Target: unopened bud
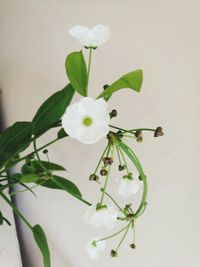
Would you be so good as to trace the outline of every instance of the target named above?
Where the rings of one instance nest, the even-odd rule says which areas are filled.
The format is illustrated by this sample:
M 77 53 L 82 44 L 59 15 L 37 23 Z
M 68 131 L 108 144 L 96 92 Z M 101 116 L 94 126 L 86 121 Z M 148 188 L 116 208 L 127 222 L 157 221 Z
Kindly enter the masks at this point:
M 159 137 L 164 135 L 164 133 L 162 127 L 157 127 L 154 134 L 154 137 Z
M 137 246 L 133 243 L 129 245 L 131 246 L 130 247 L 133 249 L 137 248 L 135 247 Z
M 48 150 L 46 149 L 42 151 L 44 152 L 42 153 L 47 154 L 48 152 Z
M 125 169 L 127 167 L 124 165 L 119 165 L 118 168 L 119 171 L 121 171 Z
M 98 181 L 99 179 L 99 178 L 96 174 L 92 174 L 89 176 L 89 180 L 92 181 Z
M 110 253 L 111 257 L 117 257 L 118 253 L 117 255 L 117 251 L 113 250 L 112 249 Z
M 108 171 L 104 169 L 103 168 L 100 172 L 100 173 L 102 176 L 106 176 L 108 173 Z
M 107 165 L 111 165 L 113 163 L 113 159 L 110 157 L 104 157 L 103 160 L 104 164 Z
M 104 91 L 105 90 L 110 86 L 106 84 L 105 84 L 103 87 Z
M 109 113 L 111 119 L 117 116 L 117 111 L 118 110 L 114 109 Z

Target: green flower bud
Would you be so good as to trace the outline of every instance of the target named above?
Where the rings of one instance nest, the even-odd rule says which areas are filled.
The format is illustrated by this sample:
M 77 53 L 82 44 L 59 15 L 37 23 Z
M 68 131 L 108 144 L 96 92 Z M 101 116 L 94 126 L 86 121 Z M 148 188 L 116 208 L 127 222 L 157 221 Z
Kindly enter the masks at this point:
M 89 177 L 89 181 L 99 181 L 99 177 L 95 174 L 91 174 Z
M 100 172 L 101 176 L 106 176 L 108 173 L 108 171 L 104 169 L 103 168 Z
M 113 250 L 112 249 L 110 253 L 111 257 L 117 257 L 118 256 L 117 251 Z
M 121 171 L 125 169 L 127 167 L 124 165 L 119 165 L 118 168 L 119 171 Z

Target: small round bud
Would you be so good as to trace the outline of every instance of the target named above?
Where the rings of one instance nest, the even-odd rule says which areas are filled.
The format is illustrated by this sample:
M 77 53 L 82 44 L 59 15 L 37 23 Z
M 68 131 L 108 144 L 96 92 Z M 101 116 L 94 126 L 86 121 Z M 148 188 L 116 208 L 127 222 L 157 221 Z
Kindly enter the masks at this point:
M 141 137 L 139 137 L 135 140 L 139 143 L 142 143 L 143 139 L 142 135 Z
M 98 181 L 99 179 L 99 177 L 95 174 L 91 174 L 89 177 L 89 181 Z
M 100 172 L 101 176 L 106 176 L 108 173 L 108 171 L 104 169 L 103 168 Z
M 46 149 L 42 151 L 44 152 L 42 153 L 47 154 L 48 152 L 48 150 Z
M 162 127 L 157 127 L 154 133 L 154 137 L 159 137 L 164 135 L 164 133 Z
M 117 257 L 118 253 L 117 255 L 117 251 L 113 250 L 112 249 L 110 253 L 111 257 Z
M 104 164 L 107 165 L 111 165 L 113 163 L 113 159 L 110 157 L 104 157 L 103 160 Z
M 137 138 L 142 137 L 142 131 L 140 130 L 138 131 L 136 131 L 135 136 Z
M 106 84 L 105 84 L 103 87 L 104 91 L 105 90 L 110 86 Z
M 129 245 L 131 246 L 130 247 L 133 249 L 137 248 L 135 247 L 137 246 L 133 243 Z
M 119 171 L 121 171 L 125 169 L 127 167 L 124 165 L 119 165 L 118 168 Z
M 109 113 L 111 119 L 117 116 L 117 111 L 118 110 L 114 109 Z

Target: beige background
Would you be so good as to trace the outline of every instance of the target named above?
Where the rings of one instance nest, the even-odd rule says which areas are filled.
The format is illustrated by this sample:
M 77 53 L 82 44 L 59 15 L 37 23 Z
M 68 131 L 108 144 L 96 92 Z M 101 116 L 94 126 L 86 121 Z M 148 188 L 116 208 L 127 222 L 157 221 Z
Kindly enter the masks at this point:
M 114 95 L 110 102 L 110 110 L 114 107 L 118 109 L 119 117 L 112 123 L 127 128 L 144 126 L 148 127 L 162 125 L 165 130 L 165 137 L 158 139 L 152 138 L 151 134 L 147 134 L 143 144 L 136 144 L 132 142 L 132 146 L 138 154 L 149 177 L 149 187 L 148 208 L 145 214 L 137 223 L 137 250 L 131 251 L 125 243 L 118 258 L 112 259 L 106 253 L 95 263 L 89 259 L 85 251 L 85 244 L 91 236 L 99 235 L 97 231 L 82 223 L 82 215 L 86 207 L 63 192 L 36 189 L 37 199 L 28 193 L 21 194 L 18 198 L 19 205 L 31 222 L 42 224 L 47 234 L 52 255 L 52 266 L 63 267 L 95 266 L 114 267 L 133 265 L 139 267 L 200 267 L 199 241 L 200 237 L 199 193 L 200 183 L 199 150 L 200 146 L 199 135 L 199 119 L 200 109 L 199 105 L 200 29 L 200 2 L 196 0 L 152 0 L 100 1 L 62 0 L 56 1 L 0 0 L 0 85 L 3 90 L 7 124 L 8 126 L 17 120 L 31 120 L 37 108 L 47 97 L 67 83 L 64 66 L 65 57 L 71 51 L 80 49 L 79 44 L 68 36 L 67 31 L 72 25 L 79 24 L 91 26 L 99 23 L 107 25 L 112 29 L 112 36 L 108 43 L 95 51 L 92 64 L 90 91 L 90 96 L 96 96 L 104 83 L 109 83 L 117 79 L 120 75 L 137 68 L 144 69 L 144 84 L 140 94 L 125 90 Z M 67 167 L 69 176 L 78 184 L 84 194 L 89 200 L 98 201 L 97 186 L 88 182 L 88 176 L 94 168 L 105 141 L 101 141 L 93 146 L 82 144 L 67 138 L 50 149 L 51 159 Z M 42 263 L 37 249 L 28 230 L 23 226 L 23 238 L 25 243 L 24 258 L 28 259 L 27 267 L 41 267 Z M 115 173 L 113 173 L 112 192 L 116 190 Z M 39 143 L 44 144 L 51 136 L 43 136 Z M 17 262 L 13 256 L 14 267 L 18 267 Z M 112 241 L 107 247 L 113 248 Z M 10 267 L 5 264 L 1 267 Z

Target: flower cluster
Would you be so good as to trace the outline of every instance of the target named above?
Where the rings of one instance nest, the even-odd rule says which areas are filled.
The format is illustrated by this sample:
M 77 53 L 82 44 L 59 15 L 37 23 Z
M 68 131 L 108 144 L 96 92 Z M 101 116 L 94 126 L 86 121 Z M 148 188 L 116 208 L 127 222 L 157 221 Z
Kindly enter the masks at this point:
M 114 126 L 110 125 L 111 119 L 117 117 L 117 110 L 115 109 L 109 112 L 107 101 L 111 96 L 105 94 L 104 98 L 94 99 L 88 96 L 84 97 L 78 102 L 69 106 L 62 118 L 62 127 L 70 137 L 74 138 L 83 143 L 88 144 L 92 144 L 98 141 L 103 137 L 107 137 L 108 143 L 94 172 L 90 175 L 89 180 L 104 185 L 100 190 L 100 201 L 96 204 L 89 207 L 84 216 L 84 221 L 98 228 L 103 227 L 107 229 L 111 229 L 115 227 L 118 220 L 124 221 L 126 225 L 120 230 L 104 238 L 94 238 L 90 240 L 87 246 L 87 251 L 92 259 L 97 259 L 99 254 L 106 248 L 106 240 L 107 240 L 123 233 L 122 239 L 119 243 L 116 248 L 111 250 L 110 255 L 116 257 L 122 242 L 130 229 L 134 230 L 135 220 L 143 213 L 146 206 L 147 186 L 147 180 L 141 165 L 137 157 L 127 144 L 125 140 L 129 138 L 134 139 L 138 142 L 143 142 L 143 131 L 153 131 L 155 137 L 163 135 L 161 126 L 155 129 L 137 129 L 127 130 Z M 88 67 L 90 68 L 91 58 L 91 51 L 106 42 L 110 36 L 111 32 L 107 26 L 97 25 L 91 29 L 83 26 L 74 26 L 69 30 L 69 34 L 80 42 L 86 49 L 90 49 L 90 55 Z M 133 210 L 130 203 L 126 203 L 122 208 L 108 192 L 108 180 L 110 177 L 110 170 L 113 165 L 115 156 L 117 156 L 118 164 L 118 168 L 120 175 L 117 191 L 120 197 L 128 198 L 137 193 L 143 186 L 143 193 L 141 202 L 138 209 Z M 134 173 L 129 168 L 126 157 L 134 164 Z M 106 203 L 105 196 L 113 202 L 114 206 L 110 206 Z M 110 90 L 111 86 L 105 84 L 104 90 Z M 135 249 L 135 239 L 129 246 Z
M 35 196 L 34 187 L 41 186 L 48 188 L 64 190 L 83 203 L 89 206 L 84 215 L 85 222 L 97 228 L 101 227 L 113 232 L 104 237 L 95 237 L 88 241 L 87 251 L 91 258 L 96 260 L 101 252 L 107 247 L 106 243 L 109 239 L 121 236 L 115 248 L 110 248 L 110 256 L 116 257 L 123 242 L 130 231 L 133 239 L 130 244 L 130 248 L 135 249 L 135 224 L 137 220 L 143 213 L 147 205 L 147 178 L 140 161 L 128 143 L 143 142 L 145 132 L 153 132 L 154 138 L 164 135 L 162 127 L 126 129 L 111 124 L 111 120 L 118 115 L 117 109 L 109 110 L 108 102 L 114 93 L 125 88 L 136 92 L 140 92 L 143 79 L 142 69 L 135 70 L 124 75 L 109 85 L 105 84 L 96 99 L 88 95 L 89 80 L 92 55 L 93 51 L 103 44 L 109 39 L 111 32 L 107 26 L 97 25 L 91 29 L 84 26 L 74 26 L 69 30 L 69 34 L 80 42 L 88 54 L 88 64 L 82 50 L 70 53 L 66 58 L 65 65 L 69 83 L 65 87 L 48 98 L 39 108 L 31 122 L 17 122 L 0 134 L 0 196 L 13 210 L 18 218 L 22 220 L 30 230 L 42 254 L 45 267 L 51 267 L 50 255 L 46 235 L 40 225 L 31 225 L 25 217 L 3 192 L 12 186 L 19 185 L 24 188 L 9 193 L 12 195 L 29 190 Z M 99 187 L 99 196 L 93 205 L 84 199 L 78 187 L 71 181 L 54 173 L 60 171 L 65 171 L 64 167 L 50 161 L 47 147 L 56 142 L 68 136 L 85 144 L 93 144 L 103 138 L 107 140 L 106 145 L 95 169 L 89 176 L 89 180 Z M 59 129 L 55 138 L 41 147 L 37 147 L 37 139 L 52 128 Z M 111 170 L 117 167 L 119 176 L 116 191 L 121 204 L 110 193 L 109 189 L 112 184 L 111 175 Z M 10 168 L 22 162 L 21 170 L 17 173 L 9 172 Z M 0 226 L 5 222 L 10 225 L 9 221 L 0 210 Z M 70 104 L 75 93 L 81 95 L 81 99 L 75 103 Z M 132 204 L 135 193 L 141 200 L 138 206 Z M 34 150 L 22 154 L 32 143 Z M 120 229 L 115 229 L 119 223 L 125 225 Z

